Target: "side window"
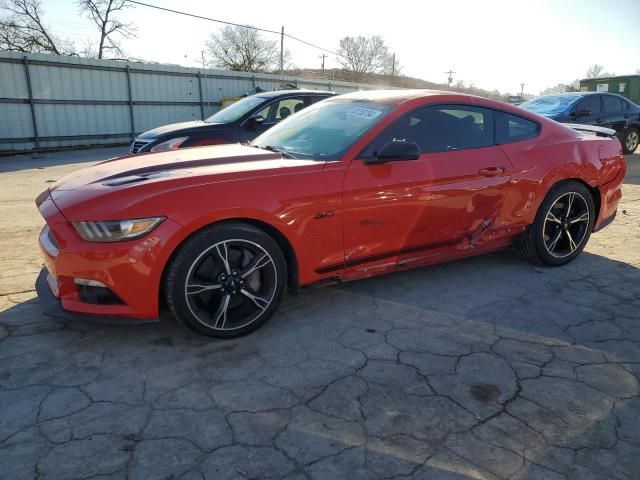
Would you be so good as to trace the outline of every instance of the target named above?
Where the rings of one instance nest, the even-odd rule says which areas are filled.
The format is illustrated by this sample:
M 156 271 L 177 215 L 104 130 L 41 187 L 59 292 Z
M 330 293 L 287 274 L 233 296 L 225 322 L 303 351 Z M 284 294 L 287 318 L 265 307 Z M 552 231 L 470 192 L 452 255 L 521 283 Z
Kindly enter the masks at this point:
M 579 110 L 590 110 L 593 115 L 601 113 L 601 109 L 600 96 L 598 95 L 590 95 L 583 100 L 579 102 L 576 109 Z
M 310 96 L 312 97 L 308 97 L 308 101 L 309 105 L 315 104 L 315 103 L 330 97 L 320 96 Z
M 390 142 L 402 140 L 417 143 L 423 153 L 431 153 L 484 147 L 493 145 L 493 114 L 492 110 L 466 105 L 439 105 L 420 108 L 400 117 L 384 130 L 364 152 L 365 157 L 375 156 L 381 147 Z
M 298 112 L 304 108 L 304 98 L 290 98 L 284 99 L 279 101 L 276 109 L 274 115 L 276 121 L 280 121 L 294 113 Z
M 539 131 L 539 124 L 519 116 L 499 111 L 495 111 L 496 144 L 501 144 L 525 140 L 538 136 Z
M 271 108 L 273 104 L 270 104 L 263 108 L 259 111 L 254 114 L 254 115 L 258 115 L 263 117 L 265 120 L 265 121 L 269 119 L 269 115 Z
M 448 107 L 435 107 L 430 114 L 430 131 L 429 139 L 425 145 L 425 151 L 429 152 L 475 148 L 479 148 L 493 145 L 493 112 L 488 109 L 466 106 L 452 106 Z
M 604 112 L 608 113 L 619 112 L 623 110 L 623 104 L 622 100 L 616 97 L 608 95 L 603 96 L 604 103 Z

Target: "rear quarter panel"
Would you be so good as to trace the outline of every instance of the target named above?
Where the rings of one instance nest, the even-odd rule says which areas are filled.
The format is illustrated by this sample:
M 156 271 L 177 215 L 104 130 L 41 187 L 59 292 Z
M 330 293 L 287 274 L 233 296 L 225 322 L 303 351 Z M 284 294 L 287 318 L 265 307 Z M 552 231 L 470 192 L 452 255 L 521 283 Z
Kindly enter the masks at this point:
M 542 124 L 541 134 L 537 138 L 501 146 L 514 165 L 510 188 L 505 202 L 504 215 L 502 220 L 505 224 L 514 226 L 515 233 L 520 232 L 535 220 L 536 213 L 549 190 L 556 184 L 564 180 L 575 179 L 583 182 L 593 189 L 597 197 L 598 188 L 614 179 L 624 167 L 624 162 L 619 141 L 615 138 L 605 138 L 581 134 L 555 122 L 547 120 Z

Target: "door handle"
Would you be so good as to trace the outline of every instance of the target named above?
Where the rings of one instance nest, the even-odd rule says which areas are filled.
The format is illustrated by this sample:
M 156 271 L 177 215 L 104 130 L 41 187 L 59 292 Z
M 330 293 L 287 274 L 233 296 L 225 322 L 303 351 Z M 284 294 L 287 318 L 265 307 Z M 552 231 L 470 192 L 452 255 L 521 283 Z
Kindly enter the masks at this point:
M 489 167 L 478 170 L 478 175 L 484 177 L 490 177 L 502 175 L 504 173 L 505 169 L 501 167 Z

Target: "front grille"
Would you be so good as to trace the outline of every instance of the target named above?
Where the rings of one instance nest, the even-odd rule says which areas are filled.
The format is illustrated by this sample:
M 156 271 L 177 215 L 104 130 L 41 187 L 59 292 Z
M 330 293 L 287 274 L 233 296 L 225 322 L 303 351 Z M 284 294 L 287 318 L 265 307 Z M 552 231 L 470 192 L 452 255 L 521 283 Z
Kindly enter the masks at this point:
M 132 144 L 130 148 L 130 153 L 134 154 L 138 153 L 141 148 L 149 143 L 150 143 L 150 141 L 138 140 L 136 139 Z

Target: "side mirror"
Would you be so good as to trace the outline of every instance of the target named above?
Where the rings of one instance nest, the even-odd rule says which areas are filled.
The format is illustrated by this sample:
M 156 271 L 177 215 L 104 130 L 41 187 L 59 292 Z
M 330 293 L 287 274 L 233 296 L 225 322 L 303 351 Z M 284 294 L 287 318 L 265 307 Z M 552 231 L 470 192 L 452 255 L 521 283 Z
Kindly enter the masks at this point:
M 419 158 L 421 153 L 419 147 L 416 142 L 400 141 L 392 141 L 383 146 L 378 153 L 376 157 L 365 159 L 365 164 L 381 164 L 392 161 L 402 161 L 415 160 Z
M 592 111 L 589 109 L 582 109 L 573 113 L 573 116 L 577 118 L 582 117 L 587 117 L 592 115 Z
M 247 121 L 247 125 L 251 128 L 255 129 L 257 127 L 263 124 L 265 119 L 260 115 L 253 115 L 249 117 Z

